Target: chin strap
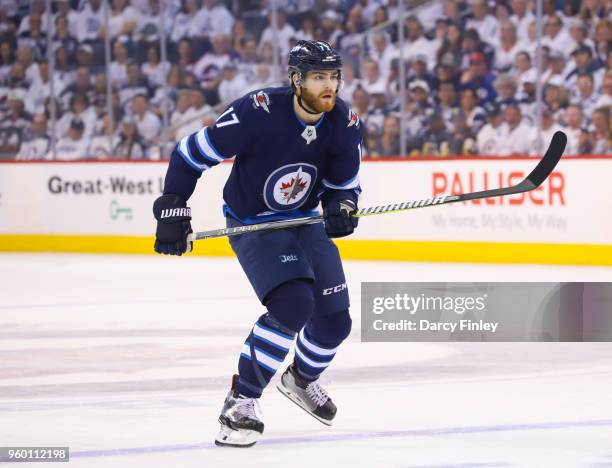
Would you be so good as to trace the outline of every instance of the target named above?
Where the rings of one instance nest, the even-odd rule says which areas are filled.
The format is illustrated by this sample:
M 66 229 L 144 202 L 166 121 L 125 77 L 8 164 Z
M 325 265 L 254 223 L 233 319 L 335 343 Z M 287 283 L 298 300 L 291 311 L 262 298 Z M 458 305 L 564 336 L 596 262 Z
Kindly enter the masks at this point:
M 314 115 L 319 115 L 322 113 L 320 112 L 313 112 L 309 110 L 302 104 L 302 100 L 301 95 L 297 95 L 297 93 L 296 93 L 298 105 L 306 112 L 309 114 Z

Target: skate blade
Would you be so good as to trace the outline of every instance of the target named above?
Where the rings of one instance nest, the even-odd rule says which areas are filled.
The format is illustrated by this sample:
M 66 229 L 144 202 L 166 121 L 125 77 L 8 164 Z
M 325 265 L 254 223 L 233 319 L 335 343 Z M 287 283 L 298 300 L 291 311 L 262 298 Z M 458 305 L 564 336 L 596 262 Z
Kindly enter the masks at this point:
M 250 430 L 236 430 L 226 426 L 222 425 L 220 430 L 215 440 L 215 444 L 218 446 L 241 448 L 248 448 L 256 444 L 258 437 L 262 434 L 258 432 Z
M 327 420 L 318 416 L 310 411 L 304 404 L 300 398 L 295 395 L 289 390 L 281 384 L 277 384 L 277 389 L 284 395 L 302 409 L 310 415 L 319 421 L 328 426 L 332 426 L 333 422 L 332 420 Z

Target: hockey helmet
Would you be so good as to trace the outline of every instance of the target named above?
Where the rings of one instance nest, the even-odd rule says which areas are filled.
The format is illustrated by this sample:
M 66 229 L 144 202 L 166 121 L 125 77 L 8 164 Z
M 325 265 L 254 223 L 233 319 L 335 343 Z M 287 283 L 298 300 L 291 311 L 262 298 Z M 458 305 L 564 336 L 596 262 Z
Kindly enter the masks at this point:
M 331 47 L 327 42 L 323 41 L 300 40 L 291 50 L 289 54 L 288 69 L 290 81 L 294 72 L 299 74 L 300 80 L 305 77 L 308 71 L 317 70 L 338 70 L 339 74 L 338 77 L 340 81 L 342 77 L 342 67 L 343 63 L 340 54 Z

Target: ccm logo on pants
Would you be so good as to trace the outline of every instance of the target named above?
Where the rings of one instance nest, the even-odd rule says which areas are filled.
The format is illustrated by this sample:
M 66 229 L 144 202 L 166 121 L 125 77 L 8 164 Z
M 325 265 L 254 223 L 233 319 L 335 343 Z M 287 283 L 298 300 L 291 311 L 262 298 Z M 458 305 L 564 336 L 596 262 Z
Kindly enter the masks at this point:
M 337 293 L 346 289 L 347 289 L 347 286 L 345 282 L 334 287 L 330 288 L 323 289 L 323 295 L 330 295 L 334 293 Z

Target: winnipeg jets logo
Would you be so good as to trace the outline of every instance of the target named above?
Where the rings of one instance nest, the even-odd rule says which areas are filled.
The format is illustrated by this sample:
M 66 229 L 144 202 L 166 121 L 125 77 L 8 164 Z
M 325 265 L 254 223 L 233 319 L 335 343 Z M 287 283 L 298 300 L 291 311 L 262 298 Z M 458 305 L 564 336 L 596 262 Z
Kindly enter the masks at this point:
M 293 200 L 306 188 L 307 184 L 304 180 L 302 176 L 302 168 L 300 167 L 297 172 L 295 177 L 292 177 L 289 182 L 282 182 L 280 190 L 284 201 L 290 202 Z
M 305 140 L 307 145 L 309 144 L 317 138 L 316 127 L 315 127 L 311 125 L 307 125 L 301 135 Z
M 266 113 L 270 113 L 269 107 L 270 101 L 268 94 L 263 91 L 259 91 L 259 92 L 251 94 L 252 99 L 254 108 L 259 108 L 263 109 Z
M 349 109 L 349 113 L 348 117 L 349 121 L 347 128 L 352 126 L 355 125 L 357 129 L 358 128 L 360 123 L 359 117 L 357 113 L 356 113 L 351 109 Z
M 304 163 L 297 163 L 284 166 L 276 170 L 268 177 L 264 186 L 264 200 L 266 204 L 271 210 L 280 211 L 295 209 L 305 203 L 311 192 L 317 176 L 317 168 L 312 165 Z

